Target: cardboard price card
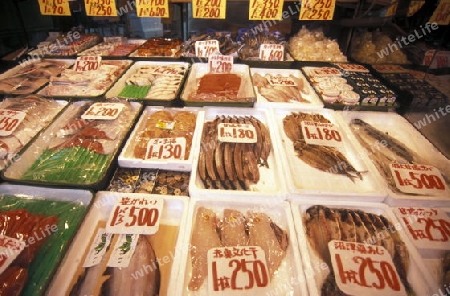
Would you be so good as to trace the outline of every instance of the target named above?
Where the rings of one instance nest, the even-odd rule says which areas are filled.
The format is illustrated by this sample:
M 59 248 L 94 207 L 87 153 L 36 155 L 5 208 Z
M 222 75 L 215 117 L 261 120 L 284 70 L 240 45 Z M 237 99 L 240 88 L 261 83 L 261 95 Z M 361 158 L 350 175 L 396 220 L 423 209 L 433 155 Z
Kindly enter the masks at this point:
M 243 143 L 257 143 L 257 133 L 255 127 L 251 124 L 227 123 L 218 123 L 218 139 L 220 142 Z
M 284 0 L 250 0 L 249 7 L 249 20 L 281 20 L 283 11 Z
M 233 67 L 234 61 L 232 56 L 220 55 L 210 55 L 208 60 L 209 70 L 210 73 L 229 73 L 232 71 Z
M 195 52 L 197 57 L 200 57 L 207 58 L 211 55 L 218 53 L 220 53 L 220 49 L 219 42 L 218 40 L 206 40 L 204 41 L 196 41 L 195 44 Z
M 82 119 L 87 120 L 113 120 L 117 118 L 121 112 L 124 107 L 125 106 L 121 103 L 112 103 L 98 102 L 91 105 L 88 110 L 86 110 L 84 114 L 81 117 Z
M 103 16 L 107 17 L 112 16 L 117 16 L 117 12 L 115 0 L 84 0 L 85 4 L 85 10 L 87 15 L 90 16 Z
M 169 16 L 169 0 L 137 0 L 136 2 L 136 6 L 137 16 L 140 17 L 153 17 L 168 18 Z
M 309 121 L 304 121 L 301 123 L 302 133 L 306 143 L 316 145 L 336 147 L 342 146 L 342 133 L 338 127 L 331 123 L 321 123 Z
M 300 13 L 299 20 L 331 20 L 333 19 L 336 1 L 334 0 L 303 0 L 301 3 L 301 8 Z
M 5 109 L 0 109 L 0 136 L 8 136 L 12 134 L 21 123 L 24 119 L 26 115 L 26 113 L 22 111 L 11 110 Z
M 78 72 L 91 71 L 98 70 L 101 64 L 102 58 L 101 56 L 78 56 L 74 66 L 73 69 Z
M 260 60 L 267 61 L 283 61 L 284 59 L 284 54 L 285 50 L 283 45 L 279 44 L 261 44 L 260 47 L 259 52 L 259 56 Z
M 182 137 L 178 137 L 176 138 L 158 138 L 149 140 L 147 144 L 146 159 L 149 160 L 166 160 L 173 159 L 184 160 L 185 156 L 186 146 L 186 138 Z
M 38 0 L 41 15 L 65 16 L 70 16 L 71 14 L 70 8 L 69 5 L 68 0 Z
M 438 5 L 435 10 L 429 21 L 431 23 L 435 23 L 439 25 L 448 25 L 450 22 L 450 0 L 440 0 Z
M 439 170 L 433 166 L 417 164 L 408 164 L 392 163 L 390 167 L 392 175 L 395 181 L 396 186 L 401 192 L 424 195 L 443 195 L 447 189 L 446 184 Z
M 226 4 L 227 0 L 193 0 L 192 3 L 193 18 L 204 18 L 221 19 L 225 19 L 226 15 Z

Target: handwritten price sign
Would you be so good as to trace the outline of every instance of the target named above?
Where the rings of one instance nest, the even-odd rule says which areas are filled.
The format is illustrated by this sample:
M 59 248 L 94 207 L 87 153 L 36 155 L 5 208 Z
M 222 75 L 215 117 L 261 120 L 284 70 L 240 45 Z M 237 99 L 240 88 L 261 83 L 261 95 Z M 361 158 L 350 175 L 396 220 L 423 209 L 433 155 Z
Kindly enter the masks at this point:
M 176 138 L 163 138 L 151 139 L 147 144 L 146 159 L 153 160 L 160 160 L 177 159 L 184 160 L 185 156 L 186 146 L 186 139 L 183 137 L 178 137 Z
M 207 258 L 208 262 L 208 295 L 223 295 L 224 291 L 229 295 L 243 295 L 243 291 L 249 291 L 253 294 L 264 292 L 264 288 L 268 286 L 269 282 L 269 276 L 267 264 L 265 258 L 265 254 L 261 247 L 257 246 L 237 246 L 235 247 L 221 247 L 208 250 Z
M 208 63 L 209 65 L 209 69 L 211 73 L 228 73 L 232 71 L 234 61 L 232 56 L 218 55 L 211 55 L 210 54 Z
M 26 113 L 22 111 L 11 110 L 5 109 L 0 109 L 0 136 L 8 136 L 12 134 L 21 123 L 25 117 Z
M 116 201 L 107 223 L 106 230 L 108 233 L 121 234 L 145 234 L 150 235 L 156 233 L 159 228 L 159 219 L 161 215 L 163 207 L 163 200 L 144 194 L 132 194 L 124 195 L 126 194 L 117 196 L 119 197 Z
M 260 47 L 259 52 L 259 56 L 260 60 L 269 61 L 283 61 L 284 59 L 284 46 L 280 44 L 261 44 Z
M 202 57 L 207 58 L 211 55 L 216 53 L 220 53 L 219 41 L 217 40 L 207 40 L 203 41 L 196 41 L 195 44 L 195 52 L 197 57 Z
M 296 81 L 290 77 L 279 75 L 274 76 L 274 75 L 269 76 L 267 79 L 270 85 L 275 86 L 289 86 L 296 87 L 297 85 Z
M 257 143 L 257 133 L 255 127 L 251 124 L 247 124 L 225 123 L 218 123 L 218 138 L 220 142 L 243 143 Z
M 346 63 L 337 63 L 339 64 L 335 64 L 339 67 L 344 71 L 353 72 L 367 73 L 370 71 L 365 67 L 363 66 L 358 64 Z
M 409 193 L 425 195 L 442 195 L 447 190 L 445 182 L 439 170 L 433 166 L 425 165 L 392 163 L 390 167 L 392 175 L 394 178 L 396 186 L 399 190 L 405 193 Z
M 14 260 L 25 248 L 26 244 L 24 240 L 20 240 L 6 236 L 0 234 L 0 274 L 2 274 Z
M 68 0 L 39 0 L 40 12 L 43 15 L 64 16 L 70 16 L 71 14 L 70 8 L 69 5 Z
M 113 120 L 117 118 L 121 112 L 124 107 L 124 105 L 120 103 L 112 103 L 98 102 L 93 104 L 89 107 L 89 108 L 81 117 L 82 119 L 87 120 Z
M 371 296 L 398 295 L 407 296 L 406 292 L 390 255 L 384 247 L 380 246 L 360 243 L 331 240 L 328 245 L 331 256 L 332 265 L 337 284 L 341 291 L 349 295 L 369 295 Z
M 282 20 L 282 9 L 284 4 L 284 0 L 250 0 L 249 7 L 249 20 Z
M 299 20 L 331 20 L 333 19 L 336 1 L 334 0 L 305 0 L 301 2 L 301 7 Z
M 204 18 L 221 19 L 225 19 L 226 15 L 226 0 L 193 0 L 192 2 L 193 18 Z
M 78 72 L 91 71 L 98 70 L 101 64 L 102 57 L 100 56 L 78 56 L 73 69 Z
M 439 25 L 448 25 L 450 22 L 450 0 L 440 0 L 438 5 L 429 21 L 431 23 L 435 23 Z
M 169 16 L 169 10 L 168 1 L 170 0 L 139 0 L 137 1 L 136 2 L 136 6 L 137 16 L 140 17 L 155 17 L 168 18 Z
M 340 130 L 333 124 L 329 123 L 320 123 L 309 121 L 304 121 L 301 123 L 302 133 L 305 140 L 308 144 L 338 147 L 342 145 L 342 138 Z
M 89 16 L 117 16 L 117 11 L 116 7 L 115 0 L 85 0 L 85 6 L 86 14 Z

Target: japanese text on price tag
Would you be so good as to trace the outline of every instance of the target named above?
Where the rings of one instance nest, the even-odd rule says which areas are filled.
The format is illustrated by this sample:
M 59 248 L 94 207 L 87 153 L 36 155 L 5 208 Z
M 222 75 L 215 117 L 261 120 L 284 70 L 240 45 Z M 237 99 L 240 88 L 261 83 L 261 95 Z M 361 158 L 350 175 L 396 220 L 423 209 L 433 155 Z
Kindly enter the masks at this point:
M 226 15 L 226 4 L 227 0 L 193 0 L 192 2 L 193 18 L 206 18 L 221 19 L 225 19 Z
M 176 138 L 162 138 L 150 139 L 147 144 L 146 157 L 147 160 L 165 160 L 174 159 L 183 160 L 185 159 L 186 143 L 186 138 L 182 137 L 178 137 Z
M 265 258 L 265 254 L 261 247 L 257 246 L 237 246 L 233 247 L 221 247 L 208 250 L 207 258 L 208 262 L 208 295 L 222 295 L 225 290 L 228 295 L 242 295 L 243 291 L 251 290 L 252 294 L 268 286 L 270 279 L 268 268 Z
M 310 144 L 326 146 L 338 147 L 342 146 L 342 138 L 341 133 L 337 126 L 331 123 L 321 123 L 309 121 L 304 121 L 301 123 L 302 133 L 306 143 Z
M 117 12 L 115 0 L 84 0 L 85 4 L 85 10 L 87 15 L 90 16 L 117 16 Z
M 259 56 L 260 60 L 269 61 L 283 61 L 284 59 L 284 52 L 285 50 L 283 45 L 279 44 L 261 44 L 260 47 L 259 52 Z
M 144 194 L 129 194 L 127 195 L 119 195 L 119 197 L 116 201 L 107 223 L 106 229 L 108 233 L 123 234 L 146 234 L 150 235 L 156 233 L 159 228 L 159 219 L 161 215 L 163 207 L 163 200 Z
M 302 20 L 331 20 L 333 19 L 336 1 L 334 0 L 305 0 L 301 2 L 301 7 L 299 19 Z
M 289 77 L 283 76 L 279 74 L 280 75 L 270 75 L 267 79 L 270 85 L 275 86 L 291 86 L 295 87 L 297 86 L 297 82 L 291 77 Z
M 408 164 L 392 163 L 390 167 L 392 175 L 395 181 L 396 187 L 401 191 L 405 193 L 409 193 L 425 195 L 441 195 L 448 189 L 445 182 L 439 170 L 433 166 L 416 164 Z
M 112 103 L 99 102 L 92 104 L 89 108 L 81 117 L 82 119 L 87 120 L 113 120 L 117 118 L 121 112 L 124 107 L 125 106 L 121 103 Z
M 101 64 L 102 57 L 100 56 L 78 56 L 77 59 L 73 68 L 75 71 L 80 72 L 98 70 Z
M 129 266 L 130 261 L 133 255 L 140 236 L 139 234 L 121 234 L 117 240 L 113 247 L 112 253 L 108 261 L 107 266 L 112 267 L 124 268 Z
M 448 25 L 450 22 L 450 0 L 440 0 L 438 5 L 435 10 L 429 21 L 431 23 L 435 23 L 439 25 Z
M 337 63 L 339 64 L 335 64 L 342 69 L 342 70 L 350 72 L 357 72 L 368 73 L 369 71 L 367 68 L 362 65 L 349 63 Z
M 283 11 L 282 10 L 284 4 L 284 0 L 250 0 L 249 7 L 249 20 L 281 20 Z
M 206 40 L 204 41 L 196 41 L 195 44 L 195 52 L 197 57 L 202 57 L 206 58 L 213 54 L 220 53 L 220 49 L 218 40 Z
M 26 115 L 26 113 L 22 111 L 11 110 L 5 109 L 0 109 L 0 136 L 8 136 L 12 134 L 21 123 L 24 119 Z
M 232 71 L 234 61 L 232 56 L 226 55 L 220 55 L 214 54 L 209 56 L 208 62 L 209 68 L 210 73 L 228 73 Z
M 396 268 L 388 251 L 383 246 L 352 242 L 332 240 L 327 244 L 330 252 L 333 270 L 335 275 L 336 282 L 340 290 L 346 294 L 351 295 L 368 295 L 373 296 L 377 295 L 381 296 L 390 295 L 407 295 L 405 289 L 397 272 Z
M 91 267 L 96 265 L 100 263 L 108 248 L 111 242 L 112 234 L 106 232 L 106 228 L 100 228 L 97 232 L 92 243 L 88 253 L 83 264 L 83 267 Z
M 257 138 L 257 133 L 255 127 L 251 124 L 227 123 L 218 123 L 218 139 L 220 142 L 243 143 L 256 143 L 258 139 Z
M 168 18 L 169 16 L 169 0 L 137 0 L 136 2 L 136 6 L 137 16 L 140 17 L 155 17 Z
M 40 12 L 43 15 L 65 16 L 69 16 L 72 14 L 71 13 L 69 5 L 68 0 L 39 0 Z
M 17 239 L 2 235 L 0 235 L 0 275 L 5 270 L 24 249 L 26 245 L 25 241 Z

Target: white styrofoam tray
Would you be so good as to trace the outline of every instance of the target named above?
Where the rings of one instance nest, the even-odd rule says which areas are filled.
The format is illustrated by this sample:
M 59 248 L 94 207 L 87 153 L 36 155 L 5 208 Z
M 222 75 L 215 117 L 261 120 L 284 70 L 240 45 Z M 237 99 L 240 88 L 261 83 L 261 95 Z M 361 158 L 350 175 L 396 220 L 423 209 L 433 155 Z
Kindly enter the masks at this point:
M 198 155 L 199 149 L 202 126 L 204 121 L 204 112 L 199 108 L 192 107 L 176 108 L 150 107 L 146 107 L 143 112 L 138 122 L 135 126 L 119 156 L 118 160 L 119 166 L 123 167 L 138 168 L 155 168 L 179 171 L 191 171 L 194 157 Z M 139 132 L 145 129 L 147 123 L 147 119 L 155 112 L 165 110 L 173 113 L 181 111 L 188 111 L 196 114 L 196 127 L 193 133 L 190 154 L 187 160 L 172 159 L 164 160 L 139 159 L 134 157 L 134 150 L 136 143 L 135 139 Z

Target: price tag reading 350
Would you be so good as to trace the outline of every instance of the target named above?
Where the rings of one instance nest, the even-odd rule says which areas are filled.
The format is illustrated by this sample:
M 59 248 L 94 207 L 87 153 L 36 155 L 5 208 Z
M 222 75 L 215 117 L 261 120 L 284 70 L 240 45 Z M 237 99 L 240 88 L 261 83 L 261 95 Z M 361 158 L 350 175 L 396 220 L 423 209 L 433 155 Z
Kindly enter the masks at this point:
M 302 121 L 301 125 L 303 136 L 307 144 L 309 144 L 326 146 L 339 147 L 342 145 L 342 138 L 340 130 L 336 126 L 331 123 L 321 123 L 309 121 Z
M 207 40 L 203 41 L 196 41 L 195 44 L 195 53 L 197 57 L 202 57 L 207 58 L 211 55 L 217 53 L 215 52 L 220 53 L 219 41 L 217 40 Z
M 209 63 L 208 61 L 210 73 L 229 73 L 232 71 L 233 67 L 233 57 L 228 55 L 218 55 L 214 54 L 209 56 Z
M 125 106 L 121 103 L 112 103 L 99 102 L 92 104 L 89 108 L 81 117 L 82 119 L 87 120 L 113 120 L 117 118 L 121 112 L 124 107 Z
M 77 57 L 77 59 L 73 68 L 75 71 L 80 72 L 98 70 L 101 64 L 102 57 L 100 56 L 79 56 L 81 57 Z
M 129 194 L 125 195 L 120 195 L 116 201 L 107 223 L 106 229 L 108 233 L 121 234 L 145 234 L 150 235 L 156 233 L 159 228 L 159 222 L 163 207 L 163 200 L 154 197 L 147 194 Z
M 208 262 L 208 295 L 223 295 L 224 291 L 229 295 L 243 295 L 243 292 L 251 290 L 252 294 L 257 294 L 259 289 L 262 294 L 264 288 L 268 286 L 270 278 L 265 258 L 265 254 L 261 247 L 257 246 L 236 246 L 234 247 L 221 247 L 208 250 L 207 258 Z
M 259 54 L 259 58 L 264 61 L 283 61 L 284 59 L 284 46 L 280 44 L 261 44 L 260 47 Z
M 401 191 L 405 193 L 409 193 L 425 195 L 442 195 L 447 189 L 446 184 L 439 170 L 433 166 L 416 164 L 408 164 L 392 163 L 390 167 L 392 175 L 395 181 L 396 187 Z
M 12 134 L 21 123 L 24 119 L 26 115 L 26 113 L 22 111 L 11 110 L 5 109 L 0 109 L 0 136 L 8 136 Z
M 178 137 L 176 138 L 162 138 L 150 139 L 147 144 L 146 159 L 149 160 L 166 160 L 173 159 L 184 160 L 185 156 L 186 144 L 186 139 L 183 137 Z
M 227 123 L 218 123 L 218 139 L 220 142 L 243 143 L 256 143 L 258 139 L 257 138 L 257 133 L 255 127 L 251 124 Z
M 298 18 L 301 20 L 331 20 L 333 19 L 336 2 L 336 0 L 303 0 L 301 3 L 300 17 Z
M 284 4 L 284 0 L 250 0 L 249 7 L 249 20 L 281 20 L 283 12 L 282 9 Z

